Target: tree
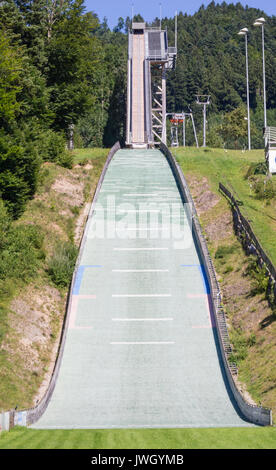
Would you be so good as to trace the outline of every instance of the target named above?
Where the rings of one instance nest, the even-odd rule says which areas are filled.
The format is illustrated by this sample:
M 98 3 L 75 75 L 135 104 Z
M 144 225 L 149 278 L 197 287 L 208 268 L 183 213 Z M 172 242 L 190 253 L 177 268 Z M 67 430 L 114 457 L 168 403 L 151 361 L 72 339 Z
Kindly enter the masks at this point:
M 224 115 L 222 123 L 219 130 L 219 133 L 227 144 L 230 145 L 234 142 L 234 146 L 236 149 L 244 145 L 245 145 L 248 133 L 247 118 L 246 119 L 247 113 L 246 109 L 242 104 L 241 106 L 228 113 Z M 251 123 L 251 132 L 253 136 L 256 132 L 256 127 Z
M 125 24 L 124 19 L 121 17 L 119 17 L 117 25 L 114 27 L 113 32 L 118 33 L 118 32 L 122 32 L 123 28 L 124 30 Z
M 84 13 L 84 4 L 83 0 L 76 0 L 71 3 L 69 8 L 65 11 L 60 21 L 54 25 L 51 40 L 49 44 L 49 49 L 47 82 L 51 90 L 50 105 L 51 109 L 55 115 L 54 126 L 58 131 L 62 130 L 67 132 L 69 125 L 75 124 L 78 120 L 93 104 L 93 97 L 91 92 L 96 69 L 100 62 L 98 54 L 99 45 L 97 39 L 90 34 L 97 27 L 97 22 L 94 16 L 88 13 Z
M 21 58 L 16 51 L 11 45 L 7 36 L 2 29 L 0 31 L 0 127 L 6 127 L 15 118 L 16 114 L 19 110 L 20 106 L 17 100 L 17 96 L 23 87 L 20 83 L 22 64 Z

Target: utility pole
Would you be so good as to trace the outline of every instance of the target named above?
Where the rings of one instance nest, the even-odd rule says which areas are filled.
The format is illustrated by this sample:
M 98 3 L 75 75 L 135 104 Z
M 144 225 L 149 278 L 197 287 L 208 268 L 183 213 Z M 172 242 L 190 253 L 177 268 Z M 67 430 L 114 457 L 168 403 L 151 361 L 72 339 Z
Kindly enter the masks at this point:
M 200 94 L 196 95 L 197 99 L 197 104 L 203 106 L 203 147 L 206 147 L 206 109 L 207 107 L 210 103 L 210 95 L 198 95 Z

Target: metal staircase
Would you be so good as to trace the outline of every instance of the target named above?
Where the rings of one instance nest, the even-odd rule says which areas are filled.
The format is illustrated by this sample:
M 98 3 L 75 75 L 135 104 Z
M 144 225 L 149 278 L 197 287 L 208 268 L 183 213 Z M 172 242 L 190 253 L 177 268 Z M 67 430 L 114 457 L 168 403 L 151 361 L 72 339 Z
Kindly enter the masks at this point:
M 265 130 L 264 134 L 265 142 L 265 156 L 268 164 L 269 172 L 273 174 L 276 174 L 276 127 L 267 127 Z

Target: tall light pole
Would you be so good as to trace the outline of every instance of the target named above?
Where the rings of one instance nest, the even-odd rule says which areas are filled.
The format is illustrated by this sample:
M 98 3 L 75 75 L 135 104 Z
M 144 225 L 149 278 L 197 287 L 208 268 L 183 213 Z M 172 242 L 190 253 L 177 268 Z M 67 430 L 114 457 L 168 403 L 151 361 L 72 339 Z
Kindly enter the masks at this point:
M 210 103 L 210 95 L 196 95 L 197 100 L 196 103 L 203 106 L 203 147 L 206 147 L 206 108 Z
M 265 59 L 264 40 L 264 29 L 265 19 L 262 17 L 256 20 L 253 25 L 256 26 L 261 26 L 262 30 L 262 49 L 263 69 L 263 91 L 264 111 L 264 127 L 266 130 L 267 125 L 266 106 L 266 87 L 265 68 Z
M 247 39 L 248 29 L 246 28 L 244 28 L 240 30 L 238 34 L 241 35 L 243 35 L 245 38 L 245 42 L 246 62 L 246 73 L 247 93 L 247 112 L 248 130 L 248 150 L 251 150 L 251 144 L 250 125 L 250 114 L 249 95 L 249 85 L 248 66 L 248 43 Z

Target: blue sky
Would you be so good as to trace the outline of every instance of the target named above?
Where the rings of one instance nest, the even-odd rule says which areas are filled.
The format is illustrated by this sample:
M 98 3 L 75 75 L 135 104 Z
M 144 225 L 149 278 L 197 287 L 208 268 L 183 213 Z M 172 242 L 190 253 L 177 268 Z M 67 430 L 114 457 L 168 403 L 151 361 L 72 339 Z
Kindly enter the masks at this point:
M 112 28 L 116 25 L 119 17 L 131 16 L 132 4 L 134 4 L 134 13 L 140 13 L 144 17 L 146 21 L 151 21 L 154 17 L 159 17 L 160 3 L 162 4 L 162 16 L 173 17 L 176 10 L 192 14 L 203 4 L 207 6 L 210 2 L 210 0 L 191 0 L 189 1 L 179 0 L 99 0 L 84 0 L 88 11 L 93 11 L 98 14 L 101 21 L 105 15 L 108 19 L 108 25 Z M 276 0 L 239 0 L 242 5 L 261 9 L 266 13 L 270 15 L 276 15 Z M 236 0 L 231 1 L 225 0 L 229 3 L 237 3 Z

